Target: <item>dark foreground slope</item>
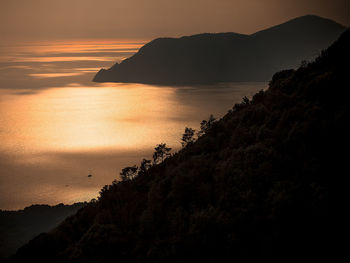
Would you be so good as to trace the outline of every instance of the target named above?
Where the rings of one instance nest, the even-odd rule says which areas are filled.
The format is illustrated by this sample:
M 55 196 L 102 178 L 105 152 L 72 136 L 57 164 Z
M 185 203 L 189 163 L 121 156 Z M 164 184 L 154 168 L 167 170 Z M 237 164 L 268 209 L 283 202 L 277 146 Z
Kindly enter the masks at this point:
M 193 262 L 224 262 L 224 260 L 276 258 L 282 263 L 294 257 L 301 261 L 307 257 L 318 258 L 335 257 L 341 254 L 340 238 L 343 224 L 340 211 L 347 211 L 340 196 L 344 189 L 348 156 L 341 151 L 348 149 L 350 132 L 346 124 L 349 119 L 350 32 L 348 31 L 314 62 L 297 70 L 287 70 L 275 74 L 267 91 L 256 94 L 250 102 L 246 98 L 242 104 L 237 105 L 196 142 L 163 162 L 138 175 L 134 180 L 117 183 L 103 189 L 99 200 L 80 210 L 76 215 L 69 218 L 51 233 L 40 235 L 18 251 L 13 260 L 21 262 L 33 259 L 37 262 Z
M 141 48 L 138 53 L 107 70 L 101 69 L 93 80 L 97 82 L 135 82 L 157 84 L 183 84 L 244 81 L 268 81 L 276 71 L 287 68 L 293 68 L 299 65 L 301 61 L 315 58 L 319 51 L 326 48 L 346 29 L 333 21 L 319 17 L 309 15 L 294 19 L 283 24 L 249 35 L 243 35 L 234 33 L 204 34 L 178 38 L 160 38 L 152 41 Z
M 85 203 L 76 203 L 72 205 L 66 205 L 60 204 L 55 206 L 41 205 L 33 205 L 22 210 L 14 211 L 6 211 L 0 210 L 0 260 L 9 257 L 16 252 L 16 250 L 41 233 L 49 231 L 56 227 L 67 217 L 76 213 L 78 209 L 83 207 Z

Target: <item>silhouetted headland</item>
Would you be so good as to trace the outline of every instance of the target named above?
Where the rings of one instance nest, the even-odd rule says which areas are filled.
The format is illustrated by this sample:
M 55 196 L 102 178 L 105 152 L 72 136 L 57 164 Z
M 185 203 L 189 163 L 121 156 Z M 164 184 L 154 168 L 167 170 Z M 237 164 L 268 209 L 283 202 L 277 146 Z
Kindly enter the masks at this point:
M 132 82 L 154 84 L 192 84 L 224 82 L 267 81 L 271 78 L 274 72 L 287 68 L 294 68 L 300 65 L 301 61 L 313 59 L 324 49 L 334 42 L 345 29 L 345 27 L 331 20 L 312 15 L 307 15 L 250 35 L 245 35 L 233 33 L 202 34 L 177 38 L 158 38 L 145 45 L 134 55 L 118 64 L 117 63 L 109 69 L 101 69 L 94 78 L 94 82 Z
M 348 157 L 343 151 L 348 149 L 350 129 L 347 124 L 349 119 L 350 32 L 348 29 L 331 47 L 324 51 L 314 62 L 306 63 L 296 70 L 285 70 L 274 74 L 267 90 L 258 92 L 252 99 L 245 98 L 218 121 L 211 117 L 202 123 L 198 139 L 193 140 L 194 130 L 187 127 L 182 139 L 183 149 L 171 155 L 165 144 L 160 144 L 154 149 L 153 162 L 143 159 L 139 169 L 136 165 L 122 169 L 123 180 L 104 187 L 98 199 L 90 203 L 49 233 L 40 235 L 21 248 L 13 258 L 14 262 L 107 262 L 243 262 L 251 260 L 274 259 L 279 262 L 305 259 L 311 262 L 327 258 L 336 262 L 346 244 L 341 237 L 345 228 L 346 198 Z

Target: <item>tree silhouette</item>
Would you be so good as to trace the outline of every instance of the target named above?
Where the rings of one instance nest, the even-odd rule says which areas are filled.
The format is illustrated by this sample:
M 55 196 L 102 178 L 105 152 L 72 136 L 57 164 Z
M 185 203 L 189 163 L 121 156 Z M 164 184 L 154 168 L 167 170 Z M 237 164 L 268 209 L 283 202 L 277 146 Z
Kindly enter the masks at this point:
M 200 124 L 200 131 L 196 134 L 199 136 L 201 136 L 207 132 L 213 125 L 216 120 L 214 116 L 211 114 L 208 119 L 209 120 L 203 120 Z
M 170 154 L 171 148 L 166 147 L 166 143 L 161 143 L 163 144 L 158 144 L 155 148 L 154 147 L 155 151 L 153 155 L 153 163 L 156 164 L 163 162 L 164 160 L 172 154 Z
M 193 143 L 195 139 L 194 138 L 195 130 L 191 128 L 186 127 L 185 130 L 185 131 L 182 137 L 181 141 L 182 147 L 186 147 L 188 145 Z
M 151 165 L 151 160 L 143 159 L 140 166 L 140 172 L 143 173 L 147 171 L 151 166 L 152 164 Z
M 244 96 L 242 100 L 242 103 L 245 105 L 249 105 L 250 103 L 250 101 L 248 97 Z
M 135 164 L 134 166 L 128 167 L 123 168 L 120 174 L 122 181 L 125 181 L 133 179 L 136 176 L 138 168 Z

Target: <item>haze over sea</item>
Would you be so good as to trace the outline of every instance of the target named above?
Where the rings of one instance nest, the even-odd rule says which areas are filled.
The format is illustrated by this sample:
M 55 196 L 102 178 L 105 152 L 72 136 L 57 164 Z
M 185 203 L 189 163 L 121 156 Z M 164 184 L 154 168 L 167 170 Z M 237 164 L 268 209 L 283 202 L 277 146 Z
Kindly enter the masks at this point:
M 96 84 L 91 81 L 96 72 L 102 67 L 107 68 L 135 53 L 147 41 L 141 40 L 93 40 L 42 42 L 0 43 L 0 209 L 15 210 L 33 204 L 56 204 L 62 202 L 68 204 L 80 201 L 87 201 L 97 197 L 102 186 L 118 178 L 119 172 L 123 167 L 138 164 L 144 158 L 150 158 L 156 144 L 164 142 L 175 151 L 181 146 L 180 139 L 185 127 L 198 128 L 200 121 L 212 114 L 219 119 L 236 103 L 241 101 L 242 97 L 251 96 L 258 91 L 267 87 L 267 83 L 231 83 L 211 85 L 172 87 L 135 84 L 111 83 Z

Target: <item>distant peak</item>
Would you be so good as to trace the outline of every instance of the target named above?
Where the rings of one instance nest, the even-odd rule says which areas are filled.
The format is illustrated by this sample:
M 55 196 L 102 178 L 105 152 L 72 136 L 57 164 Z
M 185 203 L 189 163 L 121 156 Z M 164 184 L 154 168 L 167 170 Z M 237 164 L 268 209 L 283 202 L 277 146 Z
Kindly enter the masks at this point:
M 322 17 L 317 15 L 312 14 L 308 14 L 306 15 L 300 16 L 292 19 L 286 22 L 286 23 L 296 21 L 318 21 L 329 22 L 337 24 L 340 24 L 335 21 L 331 19 Z
M 308 14 L 301 16 L 294 18 L 295 19 L 327 19 L 320 16 L 312 14 Z
M 200 38 L 217 37 L 229 37 L 242 36 L 246 36 L 246 35 L 238 33 L 232 32 L 221 32 L 217 33 L 202 33 L 188 36 L 184 36 L 180 38 Z
M 311 14 L 307 14 L 307 15 L 300 16 L 289 20 L 285 22 L 271 27 L 257 32 L 251 35 L 252 36 L 260 35 L 260 34 L 268 32 L 286 31 L 287 28 L 292 29 L 298 30 L 302 29 L 318 27 L 318 28 L 331 27 L 337 28 L 341 30 L 345 30 L 347 28 L 346 27 L 342 25 L 331 19 L 322 17 L 315 15 Z

